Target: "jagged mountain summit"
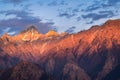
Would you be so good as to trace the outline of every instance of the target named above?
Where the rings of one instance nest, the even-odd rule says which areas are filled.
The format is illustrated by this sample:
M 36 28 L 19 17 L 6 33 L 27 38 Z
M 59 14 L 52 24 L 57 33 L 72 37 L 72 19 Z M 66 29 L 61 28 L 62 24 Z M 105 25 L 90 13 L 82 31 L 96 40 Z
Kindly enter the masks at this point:
M 21 32 L 22 33 L 30 32 L 33 33 L 31 32 L 38 33 L 39 33 L 38 29 L 33 25 L 30 26 Z
M 11 36 L 7 34 L 7 33 L 2 36 L 1 37 L 1 38 L 4 42 L 4 38 L 5 39 L 9 40 L 9 42 L 18 42 L 22 43 L 27 41 L 28 42 L 32 42 L 38 40 L 49 40 L 53 38 L 61 38 L 67 35 L 67 33 L 62 33 L 60 34 L 53 30 L 48 31 L 46 34 L 44 34 L 40 33 L 36 27 L 34 26 L 30 26 L 18 34 L 14 36 Z
M 31 25 L 33 26 L 30 26 L 26 29 L 21 32 L 19 32 L 21 33 L 15 36 L 17 38 L 21 38 L 21 40 L 26 41 L 31 41 L 31 42 L 38 39 L 41 35 L 42 37 L 42 35 L 35 26 Z M 14 37 L 13 38 L 14 40 Z
M 56 80 L 104 80 L 109 79 L 113 73 L 116 75 L 116 66 L 117 67 L 119 66 L 120 62 L 120 21 L 119 19 L 117 20 L 110 20 L 106 22 L 103 25 L 99 26 L 94 26 L 87 30 L 74 34 L 70 34 L 64 33 L 60 34 L 52 30 L 45 34 L 42 34 L 34 27 L 33 26 L 18 34 L 14 36 L 2 36 L 0 39 L 0 70 L 0 79 L 4 73 L 3 69 L 5 70 L 9 69 L 13 71 L 14 73 L 14 67 L 19 65 L 21 61 L 24 62 L 28 62 L 37 65 L 46 75 L 50 76 L 51 79 Z M 112 77 L 113 80 L 116 80 L 120 79 L 120 77 L 116 76 L 118 77 Z M 11 76 L 12 72 L 8 75 Z M 118 67 L 117 70 L 120 71 Z M 37 67 L 38 71 L 40 70 Z M 28 67 L 24 69 L 26 70 Z M 20 72 L 18 70 L 18 72 L 16 74 Z M 35 74 L 36 76 L 36 73 L 32 73 Z M 26 77 L 28 77 L 27 74 Z M 13 77 L 16 78 L 16 77 L 17 76 Z M 10 78 L 6 79 L 9 80 L 9 79 Z

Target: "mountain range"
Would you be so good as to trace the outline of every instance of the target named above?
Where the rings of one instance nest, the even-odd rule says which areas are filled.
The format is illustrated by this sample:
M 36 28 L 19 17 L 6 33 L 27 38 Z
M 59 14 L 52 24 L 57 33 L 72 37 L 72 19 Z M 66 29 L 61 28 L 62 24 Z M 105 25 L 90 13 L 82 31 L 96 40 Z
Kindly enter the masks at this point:
M 57 33 L 56 31 L 52 30 L 45 34 L 40 33 L 36 27 L 35 26 L 31 26 L 18 34 L 14 36 L 10 36 L 9 34 L 5 34 L 0 37 L 0 80 L 120 80 L 120 19 L 116 19 L 118 20 L 109 20 L 102 25 L 100 25 L 92 26 L 90 29 L 81 31 L 77 33 L 73 33 L 71 34 L 64 32 L 66 33 Z

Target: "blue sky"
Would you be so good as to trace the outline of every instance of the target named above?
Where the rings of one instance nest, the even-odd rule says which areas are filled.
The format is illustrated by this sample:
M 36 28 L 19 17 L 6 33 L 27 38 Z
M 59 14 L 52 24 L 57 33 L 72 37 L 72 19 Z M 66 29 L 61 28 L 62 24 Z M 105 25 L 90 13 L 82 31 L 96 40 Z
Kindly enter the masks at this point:
M 60 33 L 65 31 L 70 33 L 77 32 L 81 31 L 82 30 L 90 28 L 93 25 L 100 25 L 104 23 L 106 21 L 110 19 L 120 19 L 120 0 L 0 0 L 0 35 L 1 35 L 7 32 L 11 35 L 16 34 L 22 30 L 24 30 L 27 26 L 32 25 L 32 24 L 37 26 L 37 27 L 41 33 L 45 33 L 50 30 L 55 30 L 59 32 Z

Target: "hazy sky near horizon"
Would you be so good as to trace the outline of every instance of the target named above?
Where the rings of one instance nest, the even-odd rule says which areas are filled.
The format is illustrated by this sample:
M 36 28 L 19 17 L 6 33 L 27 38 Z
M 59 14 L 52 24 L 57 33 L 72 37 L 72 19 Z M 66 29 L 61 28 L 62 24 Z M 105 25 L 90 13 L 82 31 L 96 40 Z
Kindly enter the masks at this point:
M 104 23 L 106 21 L 110 19 L 120 19 L 120 0 L 0 0 L 0 35 L 1 35 L 7 32 L 11 35 L 16 34 L 22 30 L 26 28 L 26 26 L 28 26 L 32 24 L 36 25 L 39 30 L 41 33 L 45 33 L 50 30 L 54 30 L 53 29 L 59 32 L 63 32 L 65 31 L 70 33 L 74 32 L 78 32 L 78 31 L 90 28 L 93 25 L 100 25 Z

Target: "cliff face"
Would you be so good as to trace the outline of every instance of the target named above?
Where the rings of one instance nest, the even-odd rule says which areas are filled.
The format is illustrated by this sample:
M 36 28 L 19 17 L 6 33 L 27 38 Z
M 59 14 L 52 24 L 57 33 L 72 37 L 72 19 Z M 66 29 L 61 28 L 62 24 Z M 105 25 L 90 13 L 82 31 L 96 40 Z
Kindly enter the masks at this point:
M 15 36 L 3 35 L 0 39 L 0 67 L 1 69 L 6 68 L 4 69 L 10 68 L 22 61 L 28 61 L 39 65 L 46 73 L 46 74 L 50 75 L 56 80 L 97 80 L 102 80 L 112 71 L 120 64 L 120 20 L 110 20 L 101 26 L 94 26 L 92 27 L 88 30 L 82 31 L 78 33 L 74 34 L 70 34 L 64 33 L 65 34 L 60 34 L 54 31 L 49 31 L 48 33 L 44 34 L 39 33 L 39 32 L 35 27 L 31 27 L 27 29 L 19 34 Z

